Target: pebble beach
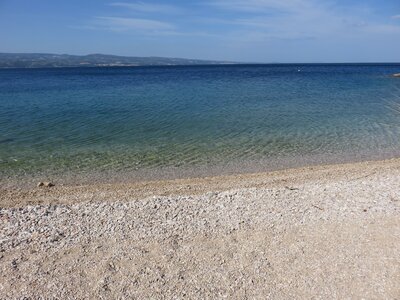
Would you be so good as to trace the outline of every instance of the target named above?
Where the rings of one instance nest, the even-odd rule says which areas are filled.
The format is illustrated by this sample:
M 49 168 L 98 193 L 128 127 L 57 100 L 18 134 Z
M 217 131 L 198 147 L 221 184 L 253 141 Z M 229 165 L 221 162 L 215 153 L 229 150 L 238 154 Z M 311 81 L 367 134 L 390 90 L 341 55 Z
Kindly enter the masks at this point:
M 311 167 L 263 173 L 157 181 L 63 185 L 56 181 L 53 187 L 30 185 L 20 188 L 1 183 L 0 192 L 0 299 L 183 299 L 296 299 L 313 298 L 396 299 L 400 297 L 400 159 L 382 161 Z

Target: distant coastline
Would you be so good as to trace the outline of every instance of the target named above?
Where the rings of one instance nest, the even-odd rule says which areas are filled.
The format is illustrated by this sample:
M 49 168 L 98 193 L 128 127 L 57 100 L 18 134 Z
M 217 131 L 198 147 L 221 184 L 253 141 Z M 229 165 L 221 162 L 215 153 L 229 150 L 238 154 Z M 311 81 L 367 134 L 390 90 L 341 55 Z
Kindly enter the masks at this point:
M 50 68 L 73 67 L 125 67 L 148 66 L 165 66 L 196 65 L 217 65 L 236 64 L 235 62 L 192 59 L 157 57 L 135 57 L 97 54 L 81 55 L 56 54 L 38 53 L 0 53 L 0 69 L 21 68 Z
M 212 65 L 216 66 L 235 65 L 268 65 L 272 66 L 289 65 L 303 66 L 312 65 L 358 65 L 362 66 L 377 65 L 400 65 L 400 62 L 308 62 L 244 62 L 224 61 L 180 58 L 158 57 L 145 57 L 123 56 L 100 54 L 77 55 L 42 53 L 0 53 L 0 69 L 27 69 L 50 68 L 73 68 L 108 67 L 135 67 L 158 66 L 197 66 Z

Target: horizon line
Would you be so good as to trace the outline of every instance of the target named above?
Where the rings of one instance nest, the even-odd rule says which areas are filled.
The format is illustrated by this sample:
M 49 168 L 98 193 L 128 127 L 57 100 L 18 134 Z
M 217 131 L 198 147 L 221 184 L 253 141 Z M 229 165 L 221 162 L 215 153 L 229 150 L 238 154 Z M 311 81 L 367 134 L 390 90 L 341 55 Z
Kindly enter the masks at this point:
M 6 54 L 29 55 L 56 55 L 81 56 L 101 55 L 108 56 L 112 56 L 130 58 L 159 58 L 176 59 L 191 60 L 215 62 L 224 63 L 218 65 L 264 65 L 287 64 L 400 64 L 400 61 L 396 62 L 392 61 L 350 61 L 330 62 L 326 61 L 304 62 L 298 62 L 294 61 L 290 62 L 265 62 L 235 61 L 215 59 L 196 58 L 192 58 L 173 56 L 143 56 L 125 55 L 113 54 L 95 53 L 79 54 L 75 54 L 48 52 L 6 52 L 0 51 L 0 54 Z M 108 66 L 111 67 L 130 67 L 128 66 Z M 144 67 L 144 65 L 136 67 Z M 94 66 L 87 66 L 90 67 L 96 67 Z M 209 65 L 205 63 L 204 65 Z M 198 64 L 198 66 L 202 64 Z

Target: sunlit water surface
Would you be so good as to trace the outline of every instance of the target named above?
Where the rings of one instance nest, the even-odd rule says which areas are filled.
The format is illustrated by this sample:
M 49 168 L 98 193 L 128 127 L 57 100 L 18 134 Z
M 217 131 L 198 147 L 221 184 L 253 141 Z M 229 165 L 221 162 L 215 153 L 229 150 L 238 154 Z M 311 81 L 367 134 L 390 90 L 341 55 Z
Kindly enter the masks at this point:
M 400 79 L 389 76 L 400 71 L 400 65 L 241 65 L 237 66 L 155 67 L 120 68 L 76 68 L 21 70 L 0 70 L 0 175 L 6 177 L 27 174 L 47 174 L 104 172 L 117 174 L 123 172 L 148 173 L 151 169 L 155 178 L 158 170 L 218 169 L 222 172 L 234 168 L 238 171 L 256 169 L 290 167 L 292 163 L 338 160 L 347 158 L 395 156 L 400 154 Z

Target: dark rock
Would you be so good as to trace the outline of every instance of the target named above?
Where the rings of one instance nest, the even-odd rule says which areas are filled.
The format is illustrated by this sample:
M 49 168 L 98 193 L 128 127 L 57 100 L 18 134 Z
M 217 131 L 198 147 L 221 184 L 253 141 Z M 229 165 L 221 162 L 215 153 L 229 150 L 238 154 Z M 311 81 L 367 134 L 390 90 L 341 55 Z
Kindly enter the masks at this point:
M 54 185 L 54 183 L 50 182 L 39 182 L 37 186 L 40 187 L 53 187 Z

